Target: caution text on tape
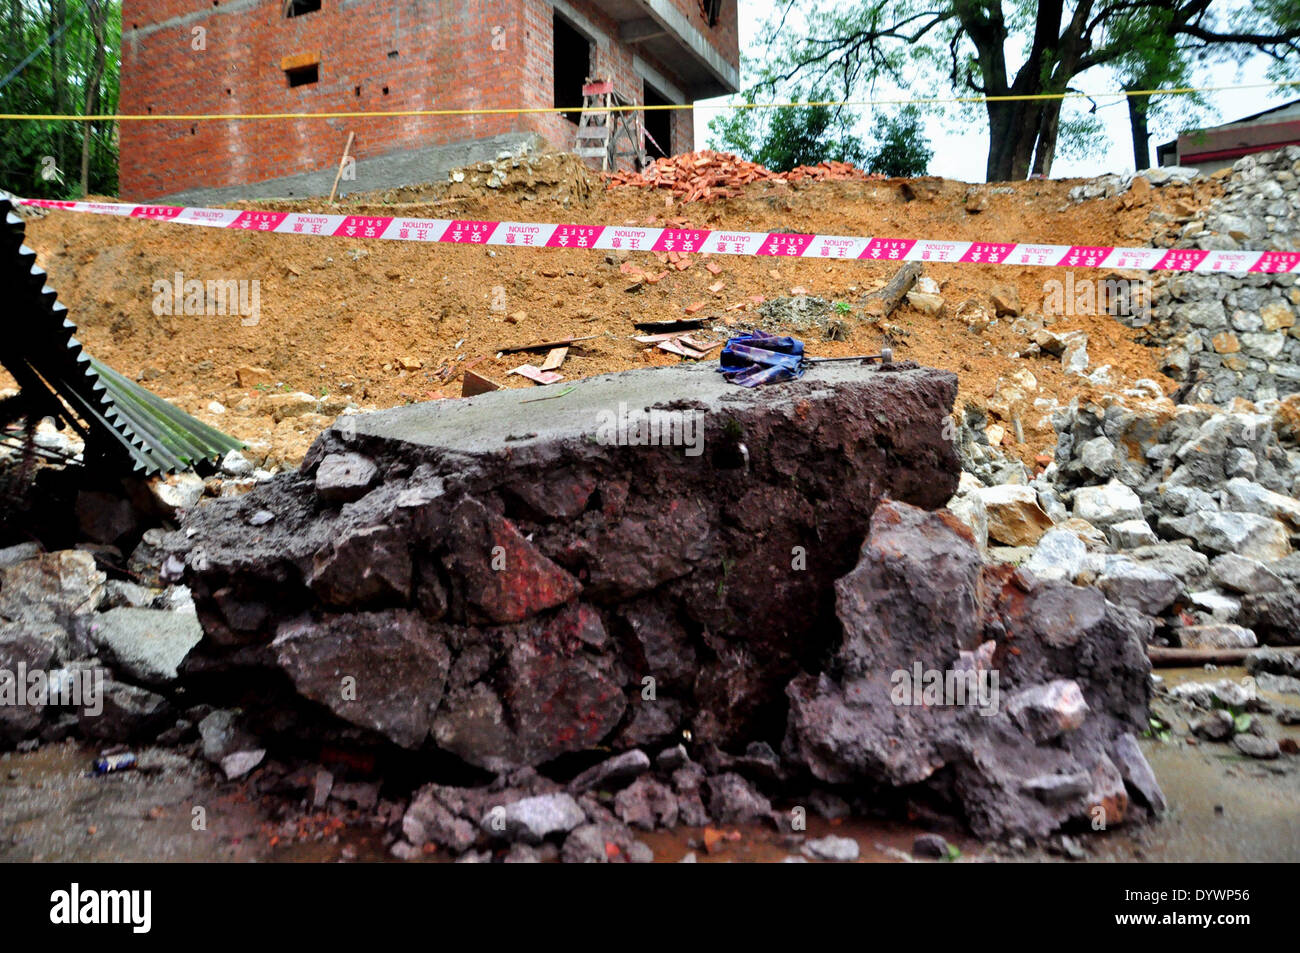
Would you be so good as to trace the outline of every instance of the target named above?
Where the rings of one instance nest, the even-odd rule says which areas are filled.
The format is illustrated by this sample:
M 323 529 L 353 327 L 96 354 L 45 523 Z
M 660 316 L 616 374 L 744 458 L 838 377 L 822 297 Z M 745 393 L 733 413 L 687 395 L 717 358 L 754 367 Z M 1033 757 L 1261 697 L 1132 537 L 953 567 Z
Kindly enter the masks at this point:
M 646 251 L 794 258 L 989 264 L 1023 266 L 1250 273 L 1300 272 L 1300 251 L 1201 250 L 963 241 L 670 228 L 388 217 L 25 199 L 22 204 L 50 209 L 163 221 L 177 224 L 314 237 L 337 237 L 488 246 Z

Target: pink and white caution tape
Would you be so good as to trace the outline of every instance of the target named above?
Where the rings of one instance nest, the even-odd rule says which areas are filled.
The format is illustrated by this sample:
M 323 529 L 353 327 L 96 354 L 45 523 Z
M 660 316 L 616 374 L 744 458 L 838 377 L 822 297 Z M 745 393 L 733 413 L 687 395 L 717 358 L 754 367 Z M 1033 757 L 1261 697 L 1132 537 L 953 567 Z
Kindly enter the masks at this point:
M 616 226 L 432 219 L 300 213 L 25 199 L 22 204 L 58 210 L 165 221 L 178 224 L 287 234 L 489 246 L 647 251 L 878 261 L 911 261 L 1057 267 L 1211 272 L 1264 273 L 1300 272 L 1300 252 L 1142 248 L 960 241 Z

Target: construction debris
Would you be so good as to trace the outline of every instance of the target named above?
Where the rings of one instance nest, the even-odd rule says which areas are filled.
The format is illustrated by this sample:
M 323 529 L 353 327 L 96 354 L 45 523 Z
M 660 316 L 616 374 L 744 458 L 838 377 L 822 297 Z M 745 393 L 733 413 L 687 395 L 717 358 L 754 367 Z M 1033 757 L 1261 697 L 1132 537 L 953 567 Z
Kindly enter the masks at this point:
M 884 287 L 866 296 L 863 307 L 868 314 L 878 319 L 883 319 L 894 311 L 921 275 L 923 270 L 920 262 L 906 262 Z
M 866 172 L 848 163 L 838 162 L 824 162 L 814 166 L 800 166 L 783 173 L 773 172 L 765 167 L 731 154 L 702 150 L 658 159 L 641 172 L 617 171 L 605 174 L 608 189 L 627 186 L 670 190 L 674 198 L 684 202 L 707 201 L 740 195 L 742 186 L 757 182 L 790 183 L 825 181 L 866 181 L 885 177 Z
M 502 385 L 488 378 L 473 371 L 467 369 L 463 372 L 461 397 L 469 397 L 502 389 Z
M 545 371 L 530 364 L 525 364 L 508 372 L 508 374 L 516 374 L 543 385 L 556 383 L 564 379 L 563 375 L 550 371 Z
M 579 342 L 594 339 L 600 335 L 587 335 L 578 337 L 573 337 L 552 341 L 540 342 L 524 345 L 506 347 L 498 349 L 496 353 L 501 355 L 525 352 L 536 352 L 549 351 L 561 347 L 567 347 Z
M 540 369 L 543 372 L 556 371 L 562 366 L 568 353 L 568 347 L 557 347 L 548 352 L 547 356 Z

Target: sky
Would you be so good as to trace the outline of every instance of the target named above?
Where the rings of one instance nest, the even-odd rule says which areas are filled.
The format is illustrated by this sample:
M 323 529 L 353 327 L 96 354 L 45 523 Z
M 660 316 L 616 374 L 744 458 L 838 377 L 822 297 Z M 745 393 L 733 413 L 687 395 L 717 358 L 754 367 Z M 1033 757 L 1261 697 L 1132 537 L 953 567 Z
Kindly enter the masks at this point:
M 1056 156 L 1051 172 L 1052 178 L 1091 177 L 1110 172 L 1134 172 L 1127 108 L 1120 98 L 1099 99 L 1097 114 L 1103 124 L 1103 139 L 1087 157 L 1072 159 Z M 926 130 L 934 154 L 928 171 L 932 174 L 969 182 L 983 182 L 988 145 L 988 134 L 982 123 L 954 127 L 939 116 L 926 119 Z M 1262 111 L 1299 96 L 1300 89 L 1292 89 L 1279 96 L 1269 89 L 1224 90 L 1207 94 L 1207 98 L 1219 115 L 1208 123 L 1226 122 Z M 1235 64 L 1216 64 L 1198 72 L 1198 85 L 1235 85 L 1267 82 L 1268 58 L 1258 53 Z M 740 0 L 740 38 L 742 54 L 749 52 L 759 26 L 778 5 L 777 0 Z M 694 116 L 696 148 L 710 146 L 708 121 L 719 113 L 717 106 L 728 101 L 724 98 L 697 101 Z M 1114 78 L 1101 69 L 1077 77 L 1071 85 L 1091 95 L 1115 90 Z M 878 90 L 874 98 L 905 98 L 906 93 L 891 88 Z M 1158 135 L 1150 143 L 1152 164 L 1156 163 L 1155 146 L 1174 137 Z M 871 127 L 865 106 L 859 132 L 864 133 Z M 940 96 L 949 94 L 947 90 L 930 90 L 925 95 Z M 1019 66 L 1009 58 L 1009 68 Z

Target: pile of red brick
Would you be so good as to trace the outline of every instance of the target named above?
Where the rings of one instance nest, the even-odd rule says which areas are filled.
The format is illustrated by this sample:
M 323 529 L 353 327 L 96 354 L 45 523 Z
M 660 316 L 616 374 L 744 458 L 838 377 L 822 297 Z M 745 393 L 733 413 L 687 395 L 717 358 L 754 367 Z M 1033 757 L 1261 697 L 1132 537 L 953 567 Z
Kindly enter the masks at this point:
M 788 172 L 779 173 L 731 154 L 703 150 L 658 159 L 641 172 L 621 171 L 605 173 L 608 188 L 626 186 L 667 189 L 680 201 L 689 202 L 739 196 L 741 186 L 754 182 L 768 181 L 783 182 L 819 181 L 862 181 L 884 177 L 877 174 L 868 173 L 848 163 L 838 162 L 824 162 L 814 166 L 800 166 Z

